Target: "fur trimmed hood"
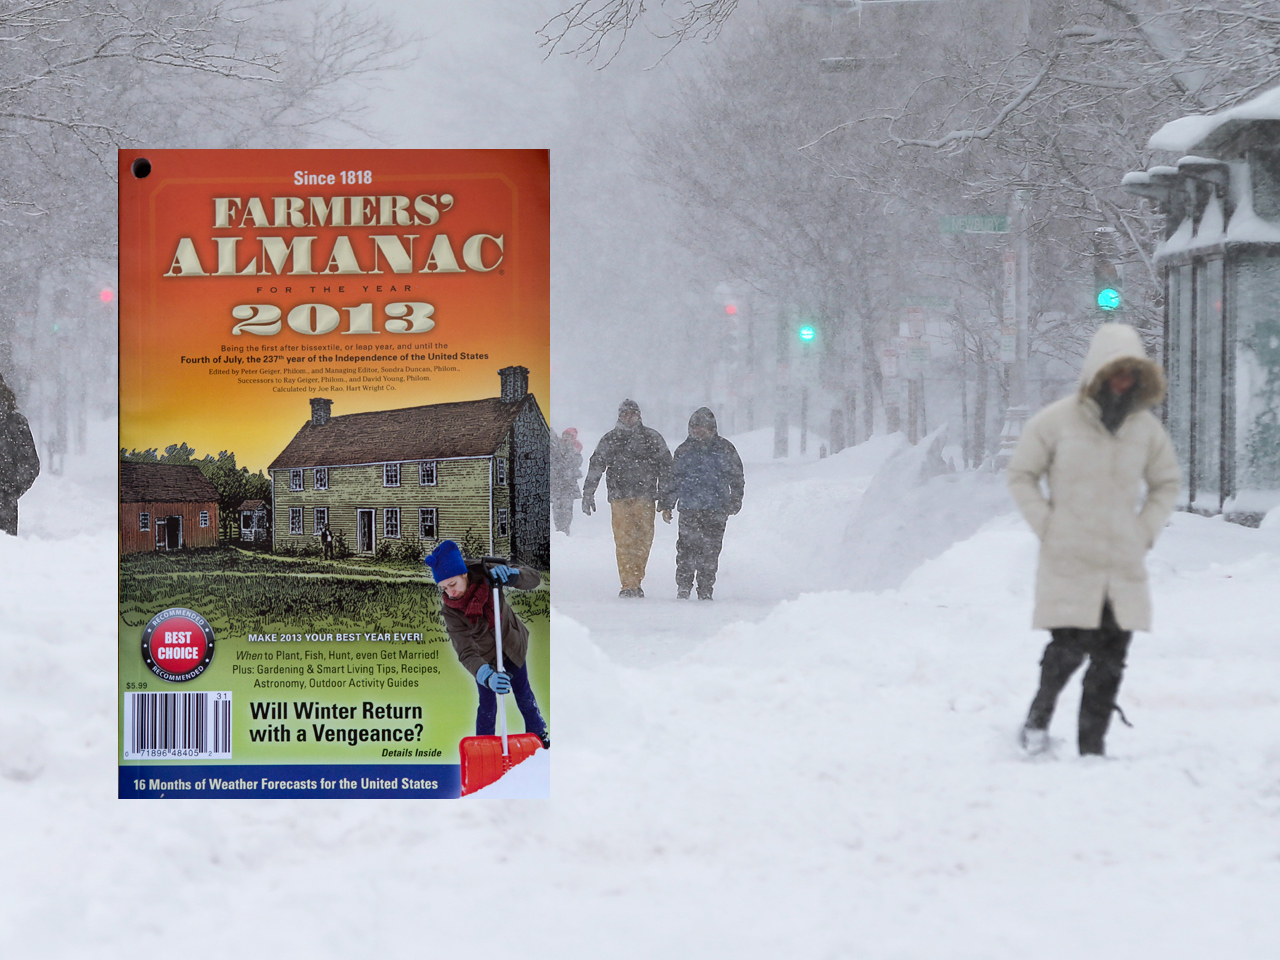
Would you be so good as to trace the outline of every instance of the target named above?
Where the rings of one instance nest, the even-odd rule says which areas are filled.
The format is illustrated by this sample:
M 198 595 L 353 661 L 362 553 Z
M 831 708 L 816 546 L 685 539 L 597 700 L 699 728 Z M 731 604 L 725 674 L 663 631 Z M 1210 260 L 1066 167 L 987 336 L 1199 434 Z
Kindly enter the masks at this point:
M 1082 398 L 1095 399 L 1102 384 L 1116 372 L 1125 367 L 1133 367 L 1138 375 L 1137 392 L 1133 406 L 1134 410 L 1146 409 L 1159 403 L 1165 398 L 1166 383 L 1162 368 L 1147 356 L 1140 337 L 1135 328 L 1127 324 L 1105 323 L 1096 330 L 1083 364 L 1078 388 Z

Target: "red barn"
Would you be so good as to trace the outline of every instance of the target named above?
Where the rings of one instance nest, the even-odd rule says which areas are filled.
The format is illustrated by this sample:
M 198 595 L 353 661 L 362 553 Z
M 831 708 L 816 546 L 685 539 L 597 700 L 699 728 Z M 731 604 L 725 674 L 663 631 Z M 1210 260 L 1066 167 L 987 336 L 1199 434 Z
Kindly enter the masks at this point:
M 216 546 L 218 542 L 218 491 L 200 471 L 198 467 L 120 461 L 120 553 L 145 552 Z

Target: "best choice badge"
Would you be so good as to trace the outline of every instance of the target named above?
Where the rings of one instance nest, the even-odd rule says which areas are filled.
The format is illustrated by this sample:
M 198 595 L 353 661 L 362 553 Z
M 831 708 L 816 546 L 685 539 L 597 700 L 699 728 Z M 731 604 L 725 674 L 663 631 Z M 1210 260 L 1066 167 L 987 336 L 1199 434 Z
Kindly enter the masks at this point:
M 191 680 L 203 673 L 214 655 L 214 633 L 208 622 L 196 612 L 186 608 L 176 607 L 159 612 L 149 621 L 142 634 L 142 655 L 149 668 L 161 679 L 171 682 L 183 682 Z

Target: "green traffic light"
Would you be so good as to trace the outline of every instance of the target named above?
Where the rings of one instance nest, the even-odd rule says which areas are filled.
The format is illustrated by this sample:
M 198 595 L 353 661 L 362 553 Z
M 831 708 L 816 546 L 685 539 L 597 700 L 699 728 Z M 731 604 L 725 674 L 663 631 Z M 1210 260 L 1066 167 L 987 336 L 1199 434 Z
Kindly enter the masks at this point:
M 802 341 L 807 342 L 814 340 L 816 336 L 816 329 L 811 325 L 806 324 L 800 327 L 798 331 L 798 336 Z
M 1099 291 L 1097 295 L 1097 304 L 1099 308 L 1105 311 L 1112 311 L 1118 309 L 1121 305 L 1122 298 L 1119 292 L 1113 288 L 1108 287 Z

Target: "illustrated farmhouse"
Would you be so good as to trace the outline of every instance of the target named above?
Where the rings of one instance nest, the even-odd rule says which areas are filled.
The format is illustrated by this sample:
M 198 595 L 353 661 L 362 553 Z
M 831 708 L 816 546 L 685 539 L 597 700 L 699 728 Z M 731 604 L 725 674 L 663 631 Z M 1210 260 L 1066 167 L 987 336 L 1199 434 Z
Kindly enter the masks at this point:
M 273 493 L 273 549 L 314 545 L 326 526 L 356 556 L 374 556 L 382 545 L 411 543 L 420 557 L 445 538 L 459 543 L 466 552 L 512 557 L 545 569 L 549 564 L 549 430 L 545 419 L 528 387 L 528 368 L 511 366 L 500 371 L 501 395 L 494 398 L 334 416 L 331 399 L 311 398 L 311 417 L 269 467 Z

